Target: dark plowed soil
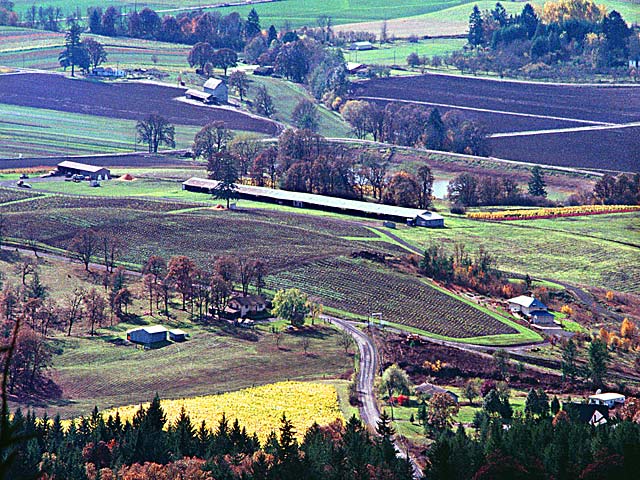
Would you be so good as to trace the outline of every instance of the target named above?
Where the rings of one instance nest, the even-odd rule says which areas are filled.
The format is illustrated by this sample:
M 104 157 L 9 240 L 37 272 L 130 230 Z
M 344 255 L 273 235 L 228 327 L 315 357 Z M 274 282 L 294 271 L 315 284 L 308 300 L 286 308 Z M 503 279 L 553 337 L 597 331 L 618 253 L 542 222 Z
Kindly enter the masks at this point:
M 618 123 L 625 123 L 640 121 L 640 87 L 609 87 L 533 84 L 518 82 L 501 82 L 483 79 L 429 74 L 415 77 L 398 77 L 379 79 L 358 83 L 354 96 L 368 96 L 432 102 L 478 108 L 538 115 L 561 117 L 579 120 Z
M 202 125 L 217 120 L 223 120 L 230 129 L 253 131 L 270 135 L 277 134 L 279 127 L 271 121 L 252 117 L 243 113 L 226 109 L 192 105 L 174 100 L 184 94 L 184 89 L 145 83 L 111 83 L 67 78 L 60 75 L 40 74 L 28 74 L 0 75 L 0 103 L 103 116 L 108 117 L 138 120 L 151 113 L 160 113 L 172 123 L 187 125 Z

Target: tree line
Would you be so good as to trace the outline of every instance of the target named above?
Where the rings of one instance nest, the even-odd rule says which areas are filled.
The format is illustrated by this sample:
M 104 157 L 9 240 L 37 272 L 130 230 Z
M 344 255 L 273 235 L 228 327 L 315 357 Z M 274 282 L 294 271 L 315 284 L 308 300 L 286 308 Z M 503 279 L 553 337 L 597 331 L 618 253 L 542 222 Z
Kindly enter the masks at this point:
M 494 479 L 595 479 L 612 478 L 631 479 L 635 477 L 640 466 L 640 425 L 628 419 L 595 427 L 579 421 L 569 412 L 560 409 L 553 417 L 528 415 L 513 420 L 505 429 L 500 418 L 490 418 L 481 424 L 477 435 L 471 435 L 461 426 L 454 432 L 449 430 L 440 435 L 428 451 L 429 466 L 425 472 L 430 479 L 472 479 L 477 480 Z
M 469 19 L 468 41 L 473 50 L 466 52 L 456 52 L 444 60 L 463 71 L 494 71 L 502 75 L 506 73 L 516 73 L 534 77 L 552 76 L 554 71 L 567 76 L 598 73 L 631 74 L 637 76 L 637 70 L 628 68 L 628 60 L 640 60 L 640 38 L 638 33 L 628 26 L 620 13 L 614 10 L 607 14 L 606 9 L 591 0 L 559 0 L 555 2 L 547 2 L 541 10 L 536 11 L 530 4 L 526 4 L 519 15 L 508 15 L 501 3 L 497 2 L 494 9 L 482 11 L 475 5 Z
M 496 175 L 480 175 L 466 172 L 458 175 L 450 182 L 447 188 L 449 198 L 453 204 L 452 211 L 456 213 L 464 213 L 464 207 L 500 205 L 543 206 L 550 206 L 555 204 L 547 199 L 546 183 L 543 170 L 538 166 L 534 166 L 531 170 L 526 192 L 522 191 L 521 187 L 511 177 Z
M 75 480 L 120 479 L 126 480 L 163 479 L 204 480 L 223 479 L 261 480 L 314 479 L 337 480 L 412 479 L 412 471 L 409 462 L 398 458 L 392 441 L 394 432 L 387 418 L 380 419 L 375 436 L 354 416 L 346 424 L 338 420 L 327 426 L 312 425 L 305 433 L 301 442 L 296 439 L 295 426 L 283 414 L 278 432 L 272 432 L 263 443 L 238 423 L 223 416 L 215 425 L 194 425 L 185 409 L 174 422 L 168 422 L 157 395 L 148 407 L 141 407 L 132 420 L 123 421 L 117 413 L 105 419 L 97 409 L 64 429 L 59 416 L 38 418 L 33 413 L 17 411 L 5 421 L 12 434 L 0 447 L 5 460 L 0 473 L 5 479 L 36 478 Z
M 449 110 L 442 116 L 437 108 L 432 109 L 424 106 L 390 102 L 384 106 L 377 103 L 358 100 L 346 101 L 341 110 L 343 117 L 351 126 L 356 136 L 362 140 L 370 136 L 377 141 L 406 146 L 418 147 L 473 155 L 486 156 L 490 154 L 490 148 L 487 141 L 487 132 L 481 123 L 471 120 L 458 110 Z
M 221 182 L 214 193 L 219 198 L 227 199 L 234 198 L 236 183 L 241 181 L 250 182 L 254 185 L 354 199 L 371 198 L 379 202 L 402 206 L 428 208 L 432 205 L 433 175 L 428 165 L 420 165 L 411 172 L 402 170 L 393 172 L 392 152 L 384 153 L 359 149 L 353 150 L 345 146 L 330 142 L 320 135 L 307 130 L 286 129 L 279 137 L 277 145 L 265 148 L 253 140 L 242 138 L 234 139 L 233 134 L 219 121 L 207 125 L 196 134 L 193 149 L 194 155 L 207 161 L 208 178 Z

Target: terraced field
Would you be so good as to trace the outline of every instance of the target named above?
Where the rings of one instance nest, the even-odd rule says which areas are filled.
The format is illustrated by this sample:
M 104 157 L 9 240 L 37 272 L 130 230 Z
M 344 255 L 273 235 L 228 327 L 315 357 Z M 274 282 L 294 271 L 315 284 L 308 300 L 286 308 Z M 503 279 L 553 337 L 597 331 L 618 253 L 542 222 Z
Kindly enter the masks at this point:
M 179 211 L 194 205 L 162 201 L 156 202 L 132 199 L 110 199 L 58 196 L 50 196 L 4 206 L 0 205 L 0 214 L 5 213 L 11 237 L 30 238 L 53 247 L 65 249 L 78 230 L 91 227 L 96 231 L 115 234 L 125 242 L 124 262 L 140 266 L 150 255 L 159 254 L 167 257 L 186 254 L 192 257 L 205 268 L 217 257 L 228 254 L 237 254 L 239 249 L 243 254 L 264 259 L 272 271 L 280 271 L 306 260 L 330 257 L 351 253 L 355 249 L 369 248 L 371 246 L 339 238 L 348 235 L 366 238 L 374 235 L 367 229 L 350 223 L 267 211 L 223 212 L 207 210 L 175 214 L 165 214 L 172 211 Z M 397 246 L 377 241 L 375 247 L 386 252 L 401 251 Z
M 119 153 L 145 150 L 147 146 L 136 143 L 135 121 L 131 120 L 108 118 L 89 114 L 71 113 L 43 108 L 24 107 L 0 103 L 0 157 L 21 159 L 32 156 L 77 155 L 96 153 Z M 177 149 L 189 148 L 199 127 L 195 126 L 175 125 L 175 140 Z

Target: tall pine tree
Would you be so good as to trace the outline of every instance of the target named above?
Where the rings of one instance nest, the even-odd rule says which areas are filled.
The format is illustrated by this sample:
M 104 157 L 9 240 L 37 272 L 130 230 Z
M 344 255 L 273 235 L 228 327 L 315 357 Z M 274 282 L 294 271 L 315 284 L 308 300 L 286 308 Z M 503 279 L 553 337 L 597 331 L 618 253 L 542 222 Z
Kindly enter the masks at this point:
M 484 28 L 482 16 L 480 10 L 477 5 L 475 5 L 469 19 L 469 28 L 468 39 L 469 43 L 473 46 L 479 46 L 483 44 L 484 38 Z
M 528 183 L 528 191 L 531 196 L 547 197 L 546 184 L 541 166 L 534 166 L 531 171 L 531 175 L 530 179 Z

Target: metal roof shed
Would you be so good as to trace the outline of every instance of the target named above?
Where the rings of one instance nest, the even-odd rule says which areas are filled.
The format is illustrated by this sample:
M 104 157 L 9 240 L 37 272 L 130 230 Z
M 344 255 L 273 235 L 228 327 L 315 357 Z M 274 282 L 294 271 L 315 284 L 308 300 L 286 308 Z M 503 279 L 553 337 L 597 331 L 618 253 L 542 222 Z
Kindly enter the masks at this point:
M 150 345 L 163 342 L 167 340 L 167 329 L 163 326 L 155 325 L 157 326 L 147 326 L 127 331 L 127 340 L 144 345 Z
M 444 219 L 440 215 L 420 209 L 402 207 L 327 196 L 309 193 L 291 191 L 239 184 L 236 191 L 240 197 L 253 200 L 284 204 L 300 207 L 373 217 L 389 220 L 398 220 L 402 221 L 413 220 L 420 215 L 426 215 L 434 219 L 441 219 L 444 225 Z M 193 177 L 182 183 L 184 190 L 210 193 L 215 189 L 219 181 Z
M 171 329 L 173 330 L 169 330 L 169 337 L 171 341 L 178 342 L 182 342 L 186 340 L 187 333 L 180 329 Z

